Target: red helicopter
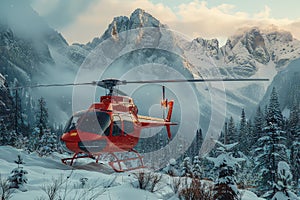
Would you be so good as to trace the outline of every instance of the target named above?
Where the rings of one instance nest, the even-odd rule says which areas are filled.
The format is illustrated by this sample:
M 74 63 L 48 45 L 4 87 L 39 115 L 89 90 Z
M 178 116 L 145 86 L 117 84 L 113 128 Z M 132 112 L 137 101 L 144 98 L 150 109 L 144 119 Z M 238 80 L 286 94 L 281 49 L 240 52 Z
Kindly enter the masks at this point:
M 165 97 L 165 88 L 163 85 L 163 98 L 161 102 L 162 107 L 168 108 L 166 119 L 139 115 L 137 106 L 134 103 L 133 99 L 114 87 L 121 85 L 132 84 L 169 83 L 184 82 L 234 81 L 268 81 L 268 79 L 202 79 L 160 80 L 138 81 L 129 81 L 114 79 L 104 79 L 104 80 L 85 83 L 55 84 L 42 84 L 28 87 L 32 88 L 41 87 L 65 86 L 88 85 L 98 86 L 106 89 L 110 92 L 105 96 L 101 96 L 100 101 L 93 104 L 86 110 L 74 114 L 67 123 L 63 134 L 60 139 L 68 150 L 74 153 L 73 157 L 61 159 L 63 163 L 72 166 L 75 160 L 82 158 L 90 158 L 95 159 L 97 164 L 102 155 L 110 155 L 113 159 L 108 164 L 117 172 L 127 171 L 142 168 L 144 168 L 143 158 L 134 148 L 138 143 L 142 129 L 161 126 L 166 126 L 168 137 L 170 140 L 172 137 L 170 126 L 177 124 L 171 121 L 174 101 L 168 101 Z M 119 158 L 116 154 L 125 152 L 133 152 L 137 157 L 129 158 Z M 136 159 L 140 164 L 134 167 L 125 166 L 122 164 Z M 114 95 L 117 93 L 122 95 Z
M 173 107 L 173 101 L 169 101 L 165 99 L 165 90 L 163 86 L 163 100 L 161 103 L 162 107 L 168 108 L 167 118 L 163 119 L 138 115 L 138 109 L 131 98 L 127 96 L 118 96 L 114 95 L 116 85 L 127 84 L 128 82 L 121 81 L 114 79 L 106 79 L 95 84 L 109 90 L 109 93 L 105 96 L 101 96 L 100 101 L 91 105 L 87 110 L 74 114 L 68 122 L 61 138 L 67 148 L 74 153 L 73 157 L 62 159 L 62 163 L 72 165 L 75 159 L 90 157 L 88 158 L 95 158 L 97 164 L 101 155 L 106 154 L 110 154 L 115 159 L 108 164 L 116 171 L 126 171 L 145 167 L 144 166 L 142 157 L 134 148 L 137 144 L 140 137 L 141 129 L 146 128 L 162 126 L 166 127 L 169 139 L 171 139 L 170 125 L 177 125 L 171 122 L 171 119 Z M 133 158 L 119 159 L 115 152 L 133 152 L 137 157 Z M 122 163 L 136 159 L 140 162 L 140 166 L 128 168 L 125 169 Z M 117 93 L 121 93 L 119 90 Z

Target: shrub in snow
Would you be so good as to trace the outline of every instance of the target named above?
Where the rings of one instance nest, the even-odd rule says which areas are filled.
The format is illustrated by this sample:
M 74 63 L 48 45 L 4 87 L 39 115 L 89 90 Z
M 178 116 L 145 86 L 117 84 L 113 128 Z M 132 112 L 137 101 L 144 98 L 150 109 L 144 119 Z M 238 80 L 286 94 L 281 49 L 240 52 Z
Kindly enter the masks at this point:
M 21 167 L 20 166 L 21 164 L 25 164 L 23 160 L 19 154 L 17 160 L 15 160 L 15 163 L 18 164 L 18 167 L 12 170 L 10 176 L 8 177 L 9 187 L 12 188 L 16 188 L 24 192 L 24 191 L 28 191 L 27 190 L 24 185 L 25 184 L 27 183 L 26 173 L 27 174 L 29 173 Z
M 70 187 L 70 181 L 69 176 L 65 179 L 62 175 L 57 178 L 53 178 L 52 181 L 49 182 L 41 187 L 43 192 L 45 194 L 36 199 L 39 200 L 88 200 L 86 199 L 92 200 L 99 199 L 99 196 L 105 192 L 105 189 L 101 188 L 99 188 L 99 184 L 87 185 L 84 188 L 77 191 L 75 187 Z
M 171 158 L 168 164 L 162 171 L 167 174 L 171 176 L 179 176 L 179 174 L 176 160 L 172 158 L 172 160 Z
M 84 177 L 80 178 L 79 180 L 81 184 L 82 189 L 86 184 L 88 180 L 88 178 Z
M 137 178 L 138 184 L 138 188 L 145 190 L 147 190 L 151 192 L 155 192 L 155 189 L 157 185 L 160 181 L 162 177 L 162 175 L 157 173 L 141 171 L 140 172 L 134 173 L 132 174 Z
M 11 199 L 12 195 L 12 190 L 10 190 L 10 185 L 8 181 L 3 179 L 2 178 L 0 174 L 0 190 L 1 200 L 7 200 Z
M 292 180 L 292 176 L 289 165 L 285 162 L 281 161 L 278 164 L 278 168 L 277 172 L 278 178 L 277 184 L 275 186 L 277 191 L 273 197 L 272 200 L 299 200 L 299 198 L 294 193 L 290 191 L 290 185 Z
M 206 158 L 214 163 L 214 167 L 218 173 L 218 178 L 215 183 L 214 190 L 215 191 L 214 195 L 214 199 L 217 200 L 236 200 L 240 199 L 238 190 L 236 184 L 235 174 L 238 167 L 240 167 L 239 162 L 243 161 L 245 160 L 241 158 L 237 158 L 233 157 L 233 153 L 229 151 L 233 148 L 233 147 L 237 145 L 237 143 L 225 145 L 220 142 L 217 141 L 217 144 L 221 146 L 216 150 L 220 153 L 216 158 L 214 158 L 210 157 Z
M 191 162 L 190 157 L 185 157 L 181 165 L 181 171 L 180 175 L 182 176 L 189 177 L 193 177 L 192 170 L 192 166 Z
M 179 198 L 183 200 L 214 200 L 213 195 L 213 190 L 212 186 L 208 184 L 202 183 L 199 179 L 193 178 L 189 184 L 187 180 L 186 179 L 185 184 L 179 192 Z

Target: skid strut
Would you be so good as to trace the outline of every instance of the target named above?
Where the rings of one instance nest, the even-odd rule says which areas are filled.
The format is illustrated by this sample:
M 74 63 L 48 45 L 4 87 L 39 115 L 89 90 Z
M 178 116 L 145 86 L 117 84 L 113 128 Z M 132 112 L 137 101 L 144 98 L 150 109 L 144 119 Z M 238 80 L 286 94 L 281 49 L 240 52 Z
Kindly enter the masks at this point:
M 85 154 L 81 155 L 81 153 L 76 153 L 72 156 L 74 157 L 61 159 L 62 163 L 64 163 L 64 164 L 72 166 L 74 162 L 74 160 L 81 158 L 94 158 L 94 156 L 90 154 Z M 66 162 L 70 160 L 70 163 Z
M 106 156 L 110 155 L 113 159 L 113 160 L 108 162 L 108 163 L 113 170 L 117 172 L 121 172 L 139 169 L 145 168 L 143 161 L 143 156 L 140 155 L 136 150 L 132 149 L 129 152 L 131 152 L 137 156 L 135 157 L 127 158 L 123 158 L 119 159 L 119 157 L 115 154 L 118 153 L 122 154 L 129 153 L 127 152 L 110 152 L 98 154 L 89 154 L 75 153 L 72 157 L 68 158 L 61 159 L 62 163 L 72 166 L 74 163 L 74 161 L 80 158 L 91 158 L 96 160 L 96 163 L 98 163 L 101 156 L 105 154 Z M 134 167 L 128 166 L 125 164 L 131 161 L 137 161 L 138 163 L 138 165 Z
M 133 152 L 137 157 L 130 158 L 126 158 L 120 159 L 118 157 L 115 153 L 111 152 L 110 155 L 115 159 L 114 161 L 110 161 L 109 164 L 116 172 L 121 172 L 128 171 L 145 168 L 143 161 L 143 158 L 136 150 L 132 149 L 128 152 Z M 123 164 L 127 162 L 133 161 L 137 160 L 139 163 L 139 165 L 135 167 L 128 166 L 126 165 L 124 166 Z

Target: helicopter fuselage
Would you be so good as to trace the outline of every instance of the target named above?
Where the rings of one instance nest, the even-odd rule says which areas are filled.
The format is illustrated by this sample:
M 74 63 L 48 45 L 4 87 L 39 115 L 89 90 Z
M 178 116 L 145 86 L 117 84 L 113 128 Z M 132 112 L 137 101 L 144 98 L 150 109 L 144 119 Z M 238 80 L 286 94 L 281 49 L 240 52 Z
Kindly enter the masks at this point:
M 102 96 L 99 103 L 93 103 L 88 110 L 77 113 L 72 116 L 67 125 L 61 138 L 67 148 L 74 153 L 90 153 L 94 154 L 108 152 L 128 151 L 132 149 L 137 145 L 142 127 L 142 123 L 139 122 L 137 112 L 137 108 L 134 104 L 131 98 L 124 96 Z

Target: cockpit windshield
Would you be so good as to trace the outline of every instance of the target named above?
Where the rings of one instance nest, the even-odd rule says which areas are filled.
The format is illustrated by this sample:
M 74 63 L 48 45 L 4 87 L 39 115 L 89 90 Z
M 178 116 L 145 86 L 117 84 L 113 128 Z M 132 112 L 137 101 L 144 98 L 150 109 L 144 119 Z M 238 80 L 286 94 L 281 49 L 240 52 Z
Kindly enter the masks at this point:
M 110 115 L 105 112 L 95 111 L 87 111 L 89 112 L 85 112 L 73 115 L 68 122 L 65 128 L 64 132 L 68 132 L 72 130 L 77 129 L 81 131 L 86 132 L 100 134 L 105 134 L 105 135 L 109 134 L 110 129 L 109 129 L 111 121 L 110 119 Z

